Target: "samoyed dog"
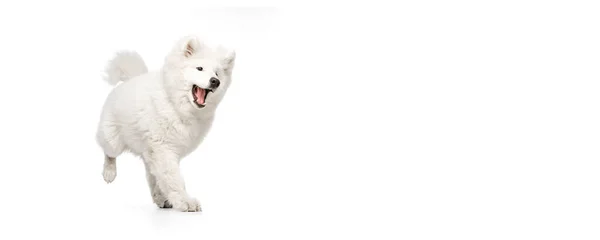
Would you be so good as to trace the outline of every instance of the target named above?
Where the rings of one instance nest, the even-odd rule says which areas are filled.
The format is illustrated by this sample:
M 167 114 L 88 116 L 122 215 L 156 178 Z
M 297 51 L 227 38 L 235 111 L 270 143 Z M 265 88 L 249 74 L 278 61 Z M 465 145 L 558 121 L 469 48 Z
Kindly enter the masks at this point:
M 221 47 L 216 48 L 210 47 L 196 36 L 186 36 L 179 40 L 165 58 L 162 68 L 158 71 L 149 72 L 140 55 L 133 51 L 119 51 L 106 67 L 105 80 L 112 85 L 117 85 L 109 94 L 103 106 L 97 131 L 96 139 L 104 154 L 103 178 L 109 184 L 116 178 L 116 158 L 125 151 L 129 152 L 143 159 L 146 171 L 147 181 L 153 201 L 159 208 L 174 208 L 182 211 L 191 212 L 202 211 L 197 199 L 188 195 L 179 167 L 180 161 L 197 148 L 207 134 L 215 117 L 215 112 L 230 85 L 235 59 L 235 51 L 228 51 Z

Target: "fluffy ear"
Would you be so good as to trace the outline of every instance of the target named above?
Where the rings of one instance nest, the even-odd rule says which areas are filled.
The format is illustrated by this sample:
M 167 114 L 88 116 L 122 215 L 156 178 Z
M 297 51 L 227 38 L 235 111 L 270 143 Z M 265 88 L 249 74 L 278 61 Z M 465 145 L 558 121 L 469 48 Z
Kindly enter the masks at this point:
M 232 71 L 235 64 L 236 54 L 236 52 L 235 51 L 231 51 L 223 58 L 222 62 L 223 70 L 229 74 L 231 74 Z
M 203 50 L 204 46 L 203 45 L 198 39 L 197 37 L 193 36 L 187 36 L 181 40 L 179 45 L 181 49 L 179 49 L 182 53 L 184 57 L 188 58 L 196 54 Z

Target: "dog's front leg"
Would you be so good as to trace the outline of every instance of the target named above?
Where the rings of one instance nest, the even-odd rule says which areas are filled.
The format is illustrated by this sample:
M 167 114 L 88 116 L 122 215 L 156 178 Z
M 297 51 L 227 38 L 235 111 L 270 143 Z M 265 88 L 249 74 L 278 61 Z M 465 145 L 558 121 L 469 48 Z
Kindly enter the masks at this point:
M 146 169 L 146 177 L 147 181 L 153 201 L 159 208 L 172 208 L 172 207 L 171 203 L 167 201 L 167 197 L 166 196 L 160 189 L 157 185 L 156 181 L 156 177 L 152 174 L 147 163 L 145 163 Z
M 185 184 L 179 168 L 179 160 L 177 155 L 168 151 L 161 151 L 155 150 L 143 154 L 144 160 L 151 174 L 154 176 L 155 182 L 161 192 L 166 196 L 169 203 L 175 208 L 181 211 L 188 211 L 190 212 L 201 211 L 200 204 L 196 199 L 189 196 L 188 195 L 185 189 Z

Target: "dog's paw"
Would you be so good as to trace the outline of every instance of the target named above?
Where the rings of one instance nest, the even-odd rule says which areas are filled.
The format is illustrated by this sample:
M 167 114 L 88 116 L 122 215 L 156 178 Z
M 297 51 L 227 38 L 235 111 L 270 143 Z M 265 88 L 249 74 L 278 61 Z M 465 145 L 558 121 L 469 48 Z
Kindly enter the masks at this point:
M 167 200 L 163 201 L 165 202 L 160 203 L 156 203 L 156 205 L 160 208 L 173 208 L 173 205 Z
M 174 207 L 172 205 L 162 193 L 157 189 L 159 188 L 155 188 L 153 189 L 152 190 L 152 199 L 155 204 L 160 208 L 170 208 Z
M 105 168 L 103 172 L 103 177 L 106 183 L 110 183 L 113 182 L 116 176 L 116 169 L 114 166 L 110 166 L 106 168 Z
M 180 211 L 185 212 L 200 212 L 201 210 L 200 204 L 198 200 L 194 198 L 190 197 L 185 197 L 174 194 L 170 194 L 168 202 L 172 204 L 172 207 Z

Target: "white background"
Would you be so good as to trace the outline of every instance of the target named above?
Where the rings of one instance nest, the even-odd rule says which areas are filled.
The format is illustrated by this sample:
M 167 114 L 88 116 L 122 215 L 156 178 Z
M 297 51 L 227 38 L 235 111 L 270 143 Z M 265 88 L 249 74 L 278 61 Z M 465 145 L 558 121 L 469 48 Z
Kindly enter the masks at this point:
M 600 239 L 600 151 L 600 8 L 595 1 L 420 1 L 385 6 L 326 3 L 227 7 L 195 1 L 137 2 L 112 2 L 20 1 L 0 4 L 0 96 L 2 165 L 0 169 L 0 239 L 459 239 Z M 189 192 L 202 202 L 203 213 L 185 213 L 158 209 L 152 204 L 141 161 L 127 154 L 118 158 L 118 176 L 113 184 L 105 184 L 101 175 L 103 155 L 94 138 L 99 112 L 110 87 L 100 79 L 104 65 L 117 49 L 138 50 L 152 70 L 159 67 L 176 38 L 195 32 L 210 41 L 235 48 L 238 54 L 233 84 L 218 111 L 215 124 L 204 144 L 181 163 Z

